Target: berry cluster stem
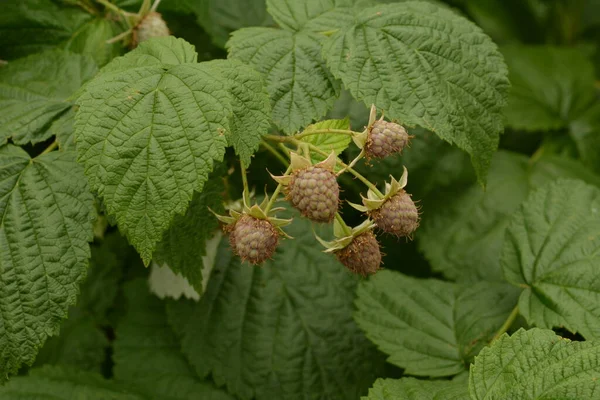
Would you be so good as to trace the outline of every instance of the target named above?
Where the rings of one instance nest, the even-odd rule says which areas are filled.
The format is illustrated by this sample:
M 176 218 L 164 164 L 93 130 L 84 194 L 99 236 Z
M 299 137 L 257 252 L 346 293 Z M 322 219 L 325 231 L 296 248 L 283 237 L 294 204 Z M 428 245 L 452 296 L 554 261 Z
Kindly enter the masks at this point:
M 249 190 L 247 178 L 246 169 L 242 161 L 240 159 L 240 170 L 243 184 L 244 198 L 249 198 Z
M 341 226 L 344 231 L 345 236 L 351 236 L 352 234 L 352 230 L 345 222 L 339 212 L 336 212 L 335 217 L 335 218 Z
M 302 146 L 307 145 L 310 150 L 321 155 L 325 157 L 330 155 L 316 146 L 310 143 L 302 142 L 295 137 L 286 136 L 270 135 L 264 135 L 266 139 L 282 143 L 283 142 L 287 142 L 293 144 L 298 147 Z M 362 182 L 370 189 L 379 196 L 383 198 L 384 196 L 382 192 L 378 190 L 376 186 L 367 179 L 357 171 L 342 161 L 338 158 L 336 158 L 336 161 L 340 166 L 353 175 Z
M 336 129 L 331 129 L 327 128 L 327 129 L 312 130 L 303 132 L 292 136 L 297 139 L 299 139 L 308 136 L 320 134 L 337 134 L 351 136 L 358 134 L 360 134 L 359 132 L 355 132 L 350 130 Z
M 267 216 L 269 212 L 276 201 L 283 187 L 284 186 L 280 183 L 279 183 L 266 206 L 264 211 Z M 289 165 L 284 174 L 284 176 L 286 176 L 290 173 L 292 169 L 291 165 Z
M 280 152 L 275 149 L 275 148 L 265 141 L 261 141 L 261 145 L 268 151 L 283 164 L 283 165 L 287 167 L 289 163 L 288 162 L 281 154 Z

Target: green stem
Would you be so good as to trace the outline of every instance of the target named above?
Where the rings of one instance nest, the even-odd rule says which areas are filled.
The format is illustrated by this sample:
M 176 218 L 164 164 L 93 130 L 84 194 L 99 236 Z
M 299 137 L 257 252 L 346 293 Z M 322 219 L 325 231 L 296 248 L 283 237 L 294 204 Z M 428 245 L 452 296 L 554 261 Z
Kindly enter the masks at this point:
M 293 137 L 297 139 L 300 139 L 307 136 L 321 134 L 338 134 L 352 136 L 356 134 L 360 134 L 359 132 L 355 132 L 350 130 L 334 129 L 321 129 L 317 130 L 311 130 L 307 132 L 303 132 L 295 135 Z
M 107 44 L 111 44 L 116 42 L 131 34 L 133 30 L 131 27 L 130 29 L 129 29 L 114 37 L 106 41 Z
M 143 16 L 144 16 L 150 11 L 151 5 L 151 0 L 143 0 L 142 4 L 138 12 L 138 15 Z
M 346 236 L 350 236 L 352 235 L 352 231 L 350 227 L 346 224 L 339 212 L 336 212 L 335 217 L 335 218 L 342 227 Z
M 282 143 L 278 143 L 278 147 L 288 156 L 290 155 L 291 150 Z
M 150 10 L 150 12 L 155 12 L 159 5 L 161 1 L 162 0 L 155 0 L 155 1 Z
M 491 343 L 495 342 L 501 335 L 507 332 L 510 327 L 511 327 L 519 313 L 518 305 L 516 305 L 513 309 L 511 313 L 506 320 L 499 330 L 496 333 L 490 342 Z
M 282 143 L 286 142 L 291 143 L 299 147 L 302 145 L 308 145 L 309 149 L 326 157 L 330 155 L 311 143 L 301 142 L 293 137 L 285 136 L 269 135 L 265 135 L 264 138 Z M 351 167 L 346 164 L 338 158 L 336 158 L 337 163 L 343 167 L 347 171 L 353 175 L 362 182 L 370 189 L 379 196 L 383 198 L 384 194 L 376 188 L 377 187 L 362 175 Z
M 535 164 L 542 156 L 544 152 L 544 148 L 543 145 L 537 149 L 531 157 L 529 161 L 530 164 Z
M 283 186 L 280 182 L 272 194 L 272 195 L 263 212 L 267 215 L 276 201 L 277 201 L 277 198 L 283 187 Z M 290 164 L 284 174 L 284 176 L 287 176 L 291 171 L 291 166 Z
M 96 1 L 112 11 L 120 15 L 124 15 L 125 11 L 110 2 L 111 1 L 105 0 L 96 0 Z
M 282 156 L 280 152 L 279 152 L 272 146 L 268 143 L 262 140 L 261 145 L 268 151 L 276 158 L 285 166 L 289 164 L 287 160 Z
M 243 185 L 243 189 L 244 197 L 245 199 L 249 199 L 249 191 L 247 178 L 246 169 L 241 160 L 240 161 L 240 169 Z
M 76 4 L 87 12 L 93 15 L 98 15 L 98 11 L 96 10 L 92 4 L 91 4 L 86 0 L 79 0 L 75 2 L 77 3 Z
M 58 143 L 59 142 L 55 141 L 47 147 L 41 154 L 40 152 L 40 156 L 45 154 L 49 153 L 54 150 L 58 147 Z

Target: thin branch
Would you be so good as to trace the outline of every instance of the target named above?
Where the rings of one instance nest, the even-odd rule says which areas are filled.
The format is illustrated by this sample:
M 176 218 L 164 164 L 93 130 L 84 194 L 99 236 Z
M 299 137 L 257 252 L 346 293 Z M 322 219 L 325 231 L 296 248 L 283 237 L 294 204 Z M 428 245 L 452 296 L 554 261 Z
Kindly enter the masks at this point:
M 511 327 L 519 313 L 518 305 L 516 305 L 513 309 L 511 313 L 506 320 L 502 326 L 496 333 L 490 342 L 491 343 L 492 343 L 498 339 L 501 335 L 507 332 L 510 327 Z
M 282 143 L 291 143 L 299 147 L 302 145 L 308 145 L 310 150 L 322 155 L 325 157 L 329 157 L 328 153 L 320 149 L 316 146 L 310 143 L 300 141 L 293 137 L 287 136 L 269 135 L 265 135 L 264 138 L 269 140 L 276 141 Z M 372 183 L 362 175 L 351 167 L 336 157 L 337 163 L 343 167 L 347 171 L 353 175 L 362 182 L 375 193 L 380 197 L 384 197 L 384 194 Z
M 279 183 L 272 195 L 269 201 L 264 210 L 264 213 L 267 215 L 276 201 L 277 201 L 277 198 L 283 187 L 284 186 L 280 183 Z M 284 176 L 287 176 L 291 171 L 291 164 L 287 169 L 284 174 Z
M 280 152 L 279 152 L 272 146 L 268 143 L 262 140 L 261 145 L 275 157 L 285 166 L 289 164 L 287 160 L 282 156 Z

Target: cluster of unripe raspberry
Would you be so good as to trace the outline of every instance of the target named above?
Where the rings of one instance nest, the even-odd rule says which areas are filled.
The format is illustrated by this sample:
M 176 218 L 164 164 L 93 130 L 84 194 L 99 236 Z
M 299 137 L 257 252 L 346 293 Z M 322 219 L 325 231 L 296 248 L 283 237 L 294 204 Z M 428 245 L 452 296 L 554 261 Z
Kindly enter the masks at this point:
M 369 189 L 361 204 L 348 204 L 366 214 L 367 218 L 362 224 L 352 228 L 347 225 L 338 213 L 340 188 L 336 178 L 339 174 L 351 169 L 355 162 L 364 156 L 368 159 L 389 157 L 398 154 L 408 145 L 410 137 L 401 125 L 376 118 L 376 110 L 373 105 L 368 126 L 360 133 L 348 131 L 362 152 L 349 166 L 342 163 L 333 152 L 327 159 L 314 165 L 310 160 L 311 151 L 319 151 L 313 147 L 300 145 L 299 149 L 305 155 L 290 151 L 290 166 L 283 176 L 271 176 L 280 184 L 271 199 L 267 198 L 259 205 L 249 206 L 245 189 L 244 206 L 242 212 L 230 210 L 230 216 L 216 216 L 225 224 L 224 229 L 229 235 L 231 250 L 242 259 L 253 264 L 259 264 L 271 258 L 277 247 L 280 236 L 287 236 L 282 228 L 292 221 L 276 218 L 272 215 L 282 208 L 271 208 L 281 189 L 285 192 L 287 201 L 305 217 L 316 223 L 334 223 L 335 240 L 327 242 L 317 237 L 328 253 L 333 253 L 351 272 L 365 276 L 374 273 L 380 268 L 382 257 L 379 244 L 373 231 L 375 227 L 384 232 L 399 237 L 410 237 L 419 225 L 419 213 L 410 195 L 404 189 L 407 183 L 407 172 L 405 168 L 400 179 L 391 178 L 383 193 L 367 181 Z M 335 168 L 338 164 L 344 167 L 337 174 Z M 300 143 L 292 137 L 291 143 Z

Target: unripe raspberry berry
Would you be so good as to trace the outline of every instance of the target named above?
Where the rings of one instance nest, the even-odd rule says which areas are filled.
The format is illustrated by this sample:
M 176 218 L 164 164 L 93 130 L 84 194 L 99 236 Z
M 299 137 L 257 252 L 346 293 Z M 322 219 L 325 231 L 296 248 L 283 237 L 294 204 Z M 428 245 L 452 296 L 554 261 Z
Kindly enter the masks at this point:
M 395 153 L 399 153 L 408 144 L 410 137 L 405 129 L 401 125 L 383 120 L 379 120 L 374 122 L 368 134 L 364 149 L 366 153 L 367 158 L 384 158 Z
M 275 227 L 267 220 L 258 219 L 248 215 L 243 215 L 234 225 L 227 228 L 230 234 L 229 238 L 231 247 L 234 253 L 239 256 L 242 260 L 247 261 L 253 264 L 259 264 L 271 258 L 277 247 L 279 239 L 279 234 Z
M 342 249 L 335 252 L 339 261 L 348 268 L 351 272 L 365 276 L 373 274 L 379 270 L 382 258 L 378 241 L 375 236 L 370 230 L 354 238 L 350 244 Z
M 331 170 L 317 166 L 312 166 L 292 173 L 291 181 L 287 187 L 287 198 L 290 203 L 301 212 L 302 215 L 315 222 L 332 222 L 338 209 L 339 197 L 339 186 L 337 182 L 336 176 Z
M 419 213 L 410 195 L 402 190 L 387 200 L 381 207 L 370 212 L 370 216 L 379 228 L 388 233 L 393 234 L 399 237 L 409 236 L 419 227 Z
M 155 12 L 151 12 L 143 18 L 135 30 L 136 36 L 134 39 L 135 45 L 154 37 L 158 37 L 169 36 L 170 32 L 165 22 L 162 18 L 160 13 Z

